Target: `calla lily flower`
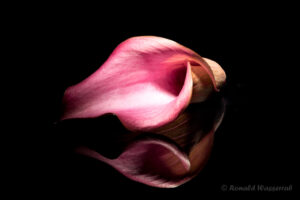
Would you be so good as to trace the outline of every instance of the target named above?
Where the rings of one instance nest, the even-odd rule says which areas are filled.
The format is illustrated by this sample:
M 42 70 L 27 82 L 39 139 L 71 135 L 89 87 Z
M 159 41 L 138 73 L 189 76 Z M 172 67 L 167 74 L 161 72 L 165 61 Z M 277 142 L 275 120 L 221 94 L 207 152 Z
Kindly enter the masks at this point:
M 119 45 L 113 52 L 105 63 L 93 74 L 81 82 L 68 88 L 65 92 L 63 100 L 63 111 L 62 120 L 84 118 L 97 118 L 110 113 L 117 117 L 128 132 L 127 134 L 130 139 L 123 144 L 125 147 L 116 158 L 108 158 L 95 150 L 87 147 L 78 148 L 77 152 L 87 156 L 95 158 L 110 165 L 127 177 L 131 179 L 151 186 L 167 188 L 176 187 L 188 181 L 201 171 L 207 160 L 213 143 L 214 133 L 222 119 L 224 109 L 220 109 L 211 116 L 208 128 L 203 122 L 210 114 L 201 112 L 203 103 L 198 104 L 205 101 L 225 83 L 226 76 L 224 71 L 216 62 L 202 57 L 193 51 L 171 40 L 153 36 L 142 36 L 128 39 Z M 148 137 L 135 137 L 146 135 Z
M 193 51 L 171 40 L 159 37 L 151 36 L 141 36 L 128 39 L 119 45 L 113 52 L 105 63 L 95 72 L 90 76 L 81 82 L 68 88 L 65 92 L 63 100 L 64 107 L 63 114 L 61 119 L 82 118 L 94 118 L 108 113 L 112 113 L 116 115 L 127 129 L 134 131 L 148 131 L 164 125 L 172 121 L 192 102 L 200 102 L 205 100 L 214 90 L 217 91 L 220 86 L 225 82 L 226 76 L 222 68 L 215 62 L 209 59 L 203 58 Z

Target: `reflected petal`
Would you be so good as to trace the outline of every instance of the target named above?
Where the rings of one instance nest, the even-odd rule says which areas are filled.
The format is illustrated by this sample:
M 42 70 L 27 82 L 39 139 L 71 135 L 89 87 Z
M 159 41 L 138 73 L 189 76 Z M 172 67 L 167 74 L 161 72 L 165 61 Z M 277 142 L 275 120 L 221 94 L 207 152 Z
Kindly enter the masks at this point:
M 177 180 L 189 171 L 190 163 L 187 155 L 182 152 L 172 141 L 162 140 L 154 137 L 136 141 L 130 145 L 128 147 L 118 158 L 114 159 L 108 159 L 100 154 L 96 152 L 83 147 L 76 150 L 81 154 L 89 156 L 104 162 L 110 165 L 127 177 L 131 179 L 151 186 L 158 187 L 173 187 L 177 186 L 175 180 Z
M 86 147 L 77 148 L 77 152 L 84 155 L 95 158 L 110 165 L 127 177 L 131 179 L 154 187 L 171 188 L 176 187 L 190 180 L 198 174 L 203 168 L 208 160 L 213 144 L 214 134 L 223 119 L 225 108 L 225 104 L 223 100 L 217 98 L 201 104 L 195 104 L 190 107 L 174 121 L 156 130 L 152 133 L 133 133 L 135 140 L 131 134 L 127 134 L 131 139 L 127 141 L 127 146 L 119 156 L 114 159 L 109 159 L 96 151 Z

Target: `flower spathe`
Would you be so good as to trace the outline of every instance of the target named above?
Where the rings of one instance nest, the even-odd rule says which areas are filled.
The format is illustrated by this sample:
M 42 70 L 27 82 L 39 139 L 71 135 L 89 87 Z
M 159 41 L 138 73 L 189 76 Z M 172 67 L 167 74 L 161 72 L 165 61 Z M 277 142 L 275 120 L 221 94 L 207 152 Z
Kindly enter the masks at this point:
M 193 51 L 173 41 L 164 38 L 152 36 L 140 36 L 131 38 L 118 45 L 106 62 L 95 72 L 90 76 L 81 82 L 68 88 L 65 92 L 63 101 L 64 107 L 62 119 L 79 118 L 91 118 L 100 116 L 107 113 L 112 113 L 116 115 L 128 130 L 150 130 L 161 126 L 168 123 L 176 118 L 188 105 L 191 101 L 196 102 L 198 97 L 202 102 L 211 91 L 212 86 L 217 91 L 218 84 L 225 81 L 225 74 L 221 67 L 212 61 L 203 58 Z M 219 82 L 215 83 L 217 79 L 215 75 L 218 75 Z M 205 80 L 201 86 L 201 79 Z M 210 67 L 208 63 L 214 63 Z M 200 95 L 202 91 L 207 93 Z

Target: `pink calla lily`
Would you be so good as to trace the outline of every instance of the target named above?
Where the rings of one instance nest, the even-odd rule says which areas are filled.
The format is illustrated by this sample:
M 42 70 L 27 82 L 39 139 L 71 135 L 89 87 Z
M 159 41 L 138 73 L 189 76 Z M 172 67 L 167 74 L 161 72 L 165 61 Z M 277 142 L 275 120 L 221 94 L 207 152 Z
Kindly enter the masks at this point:
M 166 124 L 172 121 L 192 102 L 203 101 L 212 91 L 213 87 L 216 91 L 225 80 L 225 74 L 221 67 L 213 61 L 203 58 L 193 51 L 173 41 L 164 38 L 152 36 L 142 36 L 128 39 L 119 45 L 113 52 L 106 62 L 93 74 L 81 82 L 68 88 L 65 92 L 63 101 L 64 103 L 64 111 L 62 119 L 79 118 L 91 118 L 100 116 L 107 113 L 112 113 L 118 116 L 123 125 L 130 130 L 150 130 Z
M 190 116 L 186 110 L 190 103 L 203 102 L 214 92 L 218 90 L 224 84 L 226 77 L 225 72 L 216 62 L 202 57 L 193 51 L 173 41 L 164 38 L 152 36 L 142 36 L 128 39 L 119 45 L 104 64 L 93 74 L 81 82 L 68 88 L 65 92 L 63 100 L 64 108 L 61 120 L 76 118 L 95 118 L 110 113 L 114 114 L 126 128 L 136 134 L 141 134 L 145 132 L 152 132 L 152 137 L 131 141 L 120 155 L 114 159 L 107 158 L 96 151 L 86 147 L 76 149 L 80 153 L 98 159 L 110 165 L 126 176 L 131 179 L 151 186 L 168 188 L 178 186 L 186 182 L 196 175 L 203 167 L 207 160 L 211 149 L 215 131 L 220 123 L 223 115 L 213 119 L 213 126 L 208 130 L 200 130 L 202 137 L 199 136 L 199 131 L 191 131 L 188 127 L 192 125 L 187 122 L 187 127 L 182 125 L 181 116 Z M 188 149 L 183 149 L 188 145 L 182 144 L 182 138 L 191 138 L 192 133 L 193 143 Z M 173 134 L 175 129 L 180 129 L 180 135 Z

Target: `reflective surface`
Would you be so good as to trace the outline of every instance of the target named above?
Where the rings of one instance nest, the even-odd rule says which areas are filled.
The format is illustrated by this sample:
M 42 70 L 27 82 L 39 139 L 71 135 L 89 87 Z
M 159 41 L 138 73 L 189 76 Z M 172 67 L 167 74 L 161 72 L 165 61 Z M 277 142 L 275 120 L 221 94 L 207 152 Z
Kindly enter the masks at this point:
M 255 21 L 233 22 L 228 24 L 230 20 L 223 23 L 208 23 L 198 28 L 194 23 L 187 27 L 176 23 L 165 23 L 161 28 L 149 25 L 144 27 L 136 26 L 129 28 L 121 24 L 105 31 L 94 24 L 74 22 L 67 26 L 62 25 L 47 24 L 47 33 L 41 34 L 38 47 L 39 52 L 34 56 L 38 65 L 36 74 L 41 76 L 40 81 L 34 82 L 37 88 L 33 90 L 37 97 L 31 107 L 38 110 L 30 120 L 34 127 L 32 140 L 29 144 L 34 143 L 32 154 L 34 166 L 26 174 L 36 178 L 37 186 L 33 187 L 45 194 L 57 194 L 61 192 L 66 195 L 97 195 L 108 194 L 112 195 L 122 193 L 127 197 L 139 195 L 135 193 L 151 195 L 164 195 L 175 198 L 183 194 L 186 198 L 199 197 L 199 193 L 223 193 L 220 188 L 224 184 L 246 185 L 251 184 L 292 184 L 294 180 L 295 140 L 291 139 L 297 132 L 295 128 L 296 123 L 290 112 L 295 113 L 295 109 L 291 104 L 295 90 L 291 89 L 297 79 L 291 78 L 295 70 L 294 65 L 288 64 L 289 55 L 285 53 L 288 48 L 284 48 L 282 38 L 277 25 L 268 28 L 260 19 Z M 92 124 L 85 122 L 91 128 L 89 133 L 94 139 L 89 141 L 85 136 L 80 136 L 77 132 L 85 132 L 79 126 L 72 132 L 57 131 L 55 123 L 60 113 L 59 109 L 63 92 L 67 86 L 77 83 L 95 71 L 105 60 L 117 44 L 130 36 L 147 34 L 163 36 L 177 41 L 194 50 L 203 56 L 214 59 L 223 67 L 227 74 L 227 84 L 221 92 L 226 101 L 226 111 L 224 118 L 215 135 L 214 146 L 207 164 L 201 173 L 189 182 L 175 189 L 163 190 L 156 188 L 151 188 L 127 179 L 107 165 L 94 159 L 74 154 L 73 150 L 79 141 L 92 147 L 112 158 L 118 155 L 123 150 L 116 148 L 102 148 L 96 145 L 100 140 L 101 136 L 93 137 L 102 132 L 108 127 L 113 127 L 112 132 L 119 134 L 123 131 L 119 126 L 109 126 L 119 123 L 108 115 L 109 120 L 105 120 L 102 130 Z M 114 134 L 103 136 L 109 138 L 104 141 L 114 141 Z M 122 148 L 117 143 L 103 146 Z M 270 36 L 275 34 L 279 37 L 276 41 Z M 196 22 L 205 23 L 205 18 Z

